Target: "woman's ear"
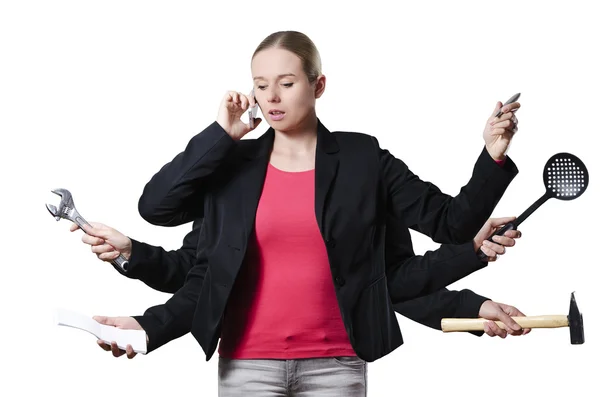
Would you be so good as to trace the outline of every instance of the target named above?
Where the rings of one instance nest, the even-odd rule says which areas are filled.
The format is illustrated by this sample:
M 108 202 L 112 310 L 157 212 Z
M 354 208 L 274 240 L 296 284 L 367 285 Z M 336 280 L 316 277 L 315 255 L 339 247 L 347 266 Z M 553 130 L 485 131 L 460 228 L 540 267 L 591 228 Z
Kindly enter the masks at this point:
M 315 84 L 315 98 L 320 98 L 324 92 L 325 91 L 326 83 L 326 77 L 323 75 L 321 75 L 316 79 Z

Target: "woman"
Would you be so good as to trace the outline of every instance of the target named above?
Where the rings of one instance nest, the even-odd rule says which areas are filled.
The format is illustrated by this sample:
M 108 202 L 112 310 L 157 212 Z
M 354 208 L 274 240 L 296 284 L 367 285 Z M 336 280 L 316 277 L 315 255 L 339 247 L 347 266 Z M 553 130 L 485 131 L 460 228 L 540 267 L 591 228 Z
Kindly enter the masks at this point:
M 139 203 L 139 212 L 150 224 L 174 226 L 204 218 L 198 242 L 196 264 L 188 275 L 185 285 L 166 303 L 149 309 L 124 328 L 143 328 L 148 336 L 148 352 L 191 331 L 210 359 L 219 341 L 219 389 L 225 396 L 235 391 L 247 395 L 285 395 L 289 392 L 310 392 L 325 396 L 328 390 L 348 396 L 366 394 L 366 361 L 374 361 L 400 346 L 402 339 L 388 293 L 398 302 L 433 292 L 465 275 L 464 269 L 452 269 L 441 276 L 447 284 L 431 286 L 414 271 L 411 275 L 422 288 L 408 294 L 385 276 L 385 224 L 387 216 L 396 216 L 407 226 L 430 236 L 436 242 L 457 244 L 469 242 L 485 222 L 518 170 L 505 153 L 516 128 L 513 112 L 520 104 L 505 105 L 501 118 L 489 120 L 484 132 L 485 146 L 475 166 L 471 180 L 455 198 L 442 193 L 434 185 L 421 181 L 399 160 L 379 147 L 375 137 L 356 133 L 330 133 L 316 116 L 315 104 L 326 88 L 318 53 L 311 40 L 298 32 L 277 32 L 264 39 L 252 57 L 255 98 L 229 91 L 222 101 L 216 121 L 191 140 L 185 150 L 155 174 L 145 188 Z M 252 129 L 239 118 L 256 100 L 271 127 L 259 140 L 240 139 Z

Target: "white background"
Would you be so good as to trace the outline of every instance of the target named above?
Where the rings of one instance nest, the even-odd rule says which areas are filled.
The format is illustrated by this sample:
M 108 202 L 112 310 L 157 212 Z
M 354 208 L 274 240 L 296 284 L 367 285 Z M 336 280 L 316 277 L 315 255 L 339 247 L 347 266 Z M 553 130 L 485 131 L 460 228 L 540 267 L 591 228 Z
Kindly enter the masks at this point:
M 539 329 L 524 337 L 492 338 L 431 330 L 398 316 L 406 344 L 369 367 L 369 396 L 398 395 L 490 396 L 560 394 L 597 395 L 599 318 L 597 212 L 599 171 L 595 143 L 598 137 L 599 77 L 597 10 L 593 2 L 439 1 L 383 2 L 374 0 L 354 3 L 258 1 L 237 2 L 121 1 L 5 1 L 0 8 L 0 103 L 3 270 L 1 279 L 2 395 L 19 396 L 60 392 L 64 396 L 144 395 L 216 395 L 216 356 L 207 363 L 200 347 L 189 334 L 148 355 L 116 359 L 96 346 L 93 335 L 52 324 L 52 310 L 59 305 L 91 315 L 134 315 L 170 297 L 119 275 L 109 264 L 99 261 L 80 240 L 82 232 L 69 233 L 69 221 L 55 222 L 43 204 L 59 202 L 49 190 L 63 186 L 73 193 L 77 207 L 86 220 L 104 222 L 139 240 L 176 250 L 192 224 L 163 229 L 146 223 L 137 212 L 137 201 L 147 180 L 164 164 L 184 148 L 189 139 L 215 120 L 221 96 L 230 89 L 246 92 L 251 86 L 250 57 L 262 38 L 277 30 L 299 30 L 309 35 L 319 48 L 328 85 L 324 95 L 317 103 L 319 117 L 330 130 L 350 130 L 372 134 L 423 179 L 435 182 L 443 191 L 455 195 L 467 180 L 483 144 L 481 131 L 495 104 L 521 91 L 520 129 L 509 151 L 520 170 L 493 215 L 518 215 L 543 194 L 542 169 L 549 156 L 564 151 L 578 155 L 588 167 L 592 182 L 583 197 L 571 202 L 550 199 L 521 226 L 523 237 L 500 261 L 452 286 L 457 289 L 468 288 L 501 302 L 515 305 L 528 315 L 567 314 L 570 294 L 574 290 L 585 320 L 586 344 L 572 347 L 568 329 Z M 438 247 L 426 237 L 413 233 L 417 253 Z M 266 122 L 251 137 L 266 131 Z

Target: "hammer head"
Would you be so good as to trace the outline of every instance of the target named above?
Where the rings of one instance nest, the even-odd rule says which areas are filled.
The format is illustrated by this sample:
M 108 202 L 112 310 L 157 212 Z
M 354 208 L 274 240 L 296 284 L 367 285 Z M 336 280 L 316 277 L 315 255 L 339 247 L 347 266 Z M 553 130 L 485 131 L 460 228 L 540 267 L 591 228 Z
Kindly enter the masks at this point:
M 571 340 L 571 344 L 584 344 L 584 336 L 583 321 L 582 314 L 580 313 L 575 300 L 574 293 L 571 293 L 570 306 L 568 317 L 569 327 Z

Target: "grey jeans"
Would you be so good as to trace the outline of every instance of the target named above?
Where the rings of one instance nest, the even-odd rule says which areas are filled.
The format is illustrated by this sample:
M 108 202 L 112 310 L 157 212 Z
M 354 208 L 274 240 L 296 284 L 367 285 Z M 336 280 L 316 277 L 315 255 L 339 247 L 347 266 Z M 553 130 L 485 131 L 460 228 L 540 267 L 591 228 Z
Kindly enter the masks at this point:
M 332 357 L 328 358 L 317 358 L 284 360 L 262 359 L 233 359 L 219 358 L 218 367 L 218 388 L 220 397 L 240 396 L 251 397 L 257 396 L 266 397 L 276 396 L 287 397 L 311 397 L 315 396 L 330 397 L 336 396 L 353 397 L 365 397 L 367 390 L 367 363 L 358 357 Z

